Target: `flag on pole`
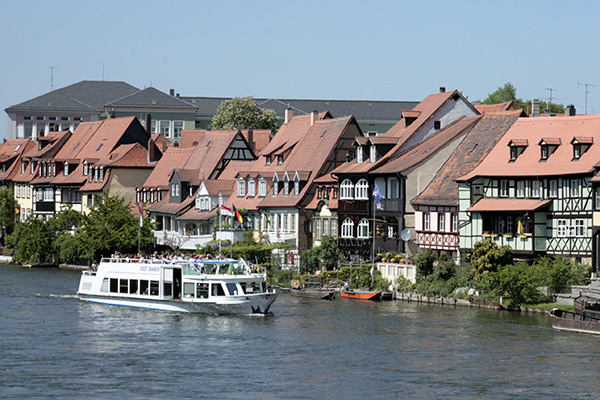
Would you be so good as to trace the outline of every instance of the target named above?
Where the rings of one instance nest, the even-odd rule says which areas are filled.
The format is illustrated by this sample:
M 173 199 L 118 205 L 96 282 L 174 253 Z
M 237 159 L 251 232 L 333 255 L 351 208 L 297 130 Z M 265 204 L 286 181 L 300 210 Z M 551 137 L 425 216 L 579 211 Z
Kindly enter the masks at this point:
M 142 227 L 143 227 L 143 208 L 142 204 L 138 204 L 139 220 L 139 226 Z
M 224 205 L 221 205 L 220 208 L 221 215 L 226 216 L 233 216 L 232 210 Z
M 241 215 L 238 210 L 237 210 L 233 204 L 232 205 L 233 214 L 234 216 L 236 221 L 240 223 L 243 223 L 243 219 Z
M 379 189 L 377 184 L 375 184 L 373 192 L 373 196 L 375 203 L 377 209 L 382 210 L 383 208 L 381 204 L 382 196 Z

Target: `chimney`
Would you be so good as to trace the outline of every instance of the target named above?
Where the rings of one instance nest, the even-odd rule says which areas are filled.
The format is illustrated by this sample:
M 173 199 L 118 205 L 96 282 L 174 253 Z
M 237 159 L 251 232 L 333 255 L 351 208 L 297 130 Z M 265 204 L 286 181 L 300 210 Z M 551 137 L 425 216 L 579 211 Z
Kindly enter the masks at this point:
M 167 148 L 167 140 L 163 135 L 162 142 L 162 153 L 164 154 L 166 152 Z
M 148 149 L 147 147 L 148 155 L 148 163 L 152 163 L 156 162 L 155 151 L 156 153 L 156 145 L 153 139 L 151 137 L 148 142 Z
M 176 95 L 176 99 L 177 97 L 179 100 L 180 96 L 180 93 L 177 93 Z
M 532 102 L 532 116 L 535 117 L 539 117 L 540 115 L 540 103 L 539 99 L 533 99 Z
M 575 116 L 576 114 L 576 110 L 574 105 L 572 104 L 568 105 L 567 104 L 565 115 L 568 116 Z
M 175 95 L 175 91 L 172 87 L 169 92 L 170 94 L 170 96 L 174 96 Z
M 293 110 L 289 107 L 285 110 L 284 119 L 284 124 L 288 124 L 289 122 L 293 117 Z
M 315 125 L 314 124 L 318 119 L 318 112 L 319 111 L 315 110 L 311 112 L 311 126 Z
M 248 128 L 247 133 L 247 139 L 252 151 L 255 151 L 255 145 L 253 135 L 253 128 Z
M 440 93 L 444 93 L 446 92 L 446 88 L 442 86 L 440 86 L 439 91 Z
M 152 125 L 152 121 L 151 114 L 149 113 L 147 113 L 145 117 L 145 125 L 148 136 L 151 136 Z

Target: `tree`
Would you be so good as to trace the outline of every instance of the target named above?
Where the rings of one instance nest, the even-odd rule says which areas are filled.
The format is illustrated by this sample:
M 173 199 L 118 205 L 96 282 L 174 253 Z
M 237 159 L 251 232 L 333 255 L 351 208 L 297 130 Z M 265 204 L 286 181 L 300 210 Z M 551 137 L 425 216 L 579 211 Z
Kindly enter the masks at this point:
M 502 87 L 498 87 L 497 90 L 489 94 L 488 97 L 481 102 L 483 104 L 497 104 L 507 102 L 514 101 L 517 107 L 526 111 L 531 105 L 531 100 L 522 100 L 521 98 L 517 98 L 517 88 L 509 82 L 506 82 Z M 550 113 L 563 114 L 565 113 L 565 109 L 564 105 L 552 103 L 550 106 Z M 540 101 L 540 109 L 543 113 L 548 107 L 548 103 L 544 101 Z
M 524 303 L 534 303 L 538 300 L 540 293 L 537 287 L 534 276 L 529 269 L 526 263 L 519 263 L 515 265 L 508 265 L 501 267 L 498 272 L 489 274 L 490 278 L 492 282 L 491 286 L 501 295 L 507 294 L 510 298 L 510 304 L 512 308 L 519 308 Z
M 475 279 L 482 280 L 488 273 L 497 271 L 502 266 L 512 264 L 513 260 L 512 255 L 512 251 L 510 247 L 505 245 L 500 247 L 497 244 L 490 240 L 484 240 L 475 243 L 470 263 L 473 267 L 473 271 Z
M 432 274 L 434 270 L 434 264 L 436 260 L 436 257 L 433 251 L 429 247 L 425 251 L 418 254 L 413 257 L 413 261 L 417 269 L 418 274 L 423 278 L 424 278 Z
M 279 129 L 280 119 L 273 110 L 261 108 L 250 95 L 245 97 L 234 97 L 233 99 L 223 101 L 219 107 L 212 121 L 212 129 L 218 129 L 235 130 L 242 124 L 245 128 L 262 129 L 270 129 L 274 134 Z
M 12 191 L 6 187 L 2 187 L 0 190 L 0 226 L 2 230 L 0 234 L 3 243 L 5 236 L 13 232 L 15 225 L 16 218 L 16 214 L 18 210 L 18 205 L 15 199 Z
M 43 219 L 33 218 L 29 218 L 26 222 L 17 224 L 13 233 L 7 236 L 6 241 L 7 245 L 15 251 L 14 261 L 25 263 L 44 263 L 53 261 L 54 250 L 53 241 L 54 236 L 51 231 L 48 223 Z
M 139 218 L 131 212 L 131 206 L 122 198 L 118 196 L 109 196 L 108 193 L 103 193 L 96 207 L 92 209 L 86 218 L 86 223 L 76 231 L 85 246 L 84 255 L 91 258 L 97 258 L 102 255 L 108 255 L 117 251 L 123 253 L 137 253 L 138 239 Z M 152 243 L 152 224 L 145 220 L 141 230 L 141 248 L 148 249 Z

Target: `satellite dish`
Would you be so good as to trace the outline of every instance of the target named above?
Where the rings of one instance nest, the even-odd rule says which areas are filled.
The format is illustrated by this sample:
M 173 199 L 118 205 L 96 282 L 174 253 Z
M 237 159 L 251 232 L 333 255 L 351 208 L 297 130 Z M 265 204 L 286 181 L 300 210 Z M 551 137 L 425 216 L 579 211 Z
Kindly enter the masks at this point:
M 405 241 L 405 242 L 410 240 L 412 235 L 410 230 L 409 229 L 405 229 L 401 232 L 401 236 L 400 234 L 402 240 Z

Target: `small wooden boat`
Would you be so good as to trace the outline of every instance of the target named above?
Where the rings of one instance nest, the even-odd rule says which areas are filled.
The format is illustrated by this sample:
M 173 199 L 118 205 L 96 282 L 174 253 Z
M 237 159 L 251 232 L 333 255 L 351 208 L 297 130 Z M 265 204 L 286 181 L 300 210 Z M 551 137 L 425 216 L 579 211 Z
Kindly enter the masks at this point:
M 551 320 L 552 327 L 559 330 L 563 330 L 595 334 L 600 334 L 600 319 L 589 317 L 579 314 L 555 308 L 550 311 L 549 313 Z
M 591 317 L 596 319 L 600 319 L 600 299 L 597 295 L 593 294 L 595 295 L 589 294 L 585 294 L 575 298 L 573 303 L 575 308 L 575 312 L 586 317 Z
M 344 290 L 340 290 L 340 297 L 343 298 L 361 300 L 380 300 L 382 291 L 360 290 L 346 289 Z
M 331 300 L 335 298 L 335 290 L 319 289 L 300 289 L 292 288 L 289 293 L 294 296 L 301 297 L 320 299 L 326 299 Z
M 395 292 L 393 291 L 385 291 L 381 293 L 381 300 L 394 300 L 396 297 Z

